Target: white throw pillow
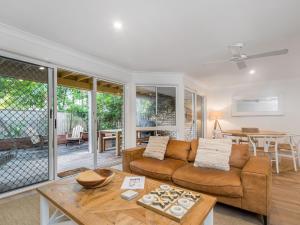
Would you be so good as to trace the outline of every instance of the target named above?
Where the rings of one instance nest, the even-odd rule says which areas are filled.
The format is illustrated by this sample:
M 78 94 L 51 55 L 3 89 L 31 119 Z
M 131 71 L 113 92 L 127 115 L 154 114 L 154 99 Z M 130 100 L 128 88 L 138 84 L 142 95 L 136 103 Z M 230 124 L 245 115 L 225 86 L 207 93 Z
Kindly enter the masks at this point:
M 167 145 L 169 140 L 169 136 L 150 136 L 149 141 L 145 150 L 143 154 L 144 157 L 149 157 L 157 159 L 162 160 L 164 159 L 165 151 L 166 153 Z
M 194 164 L 195 167 L 199 167 L 212 168 L 227 171 L 231 170 L 230 169 L 229 161 L 230 159 L 232 144 L 232 140 L 230 139 L 204 139 L 200 138 L 199 141 L 198 147 Z

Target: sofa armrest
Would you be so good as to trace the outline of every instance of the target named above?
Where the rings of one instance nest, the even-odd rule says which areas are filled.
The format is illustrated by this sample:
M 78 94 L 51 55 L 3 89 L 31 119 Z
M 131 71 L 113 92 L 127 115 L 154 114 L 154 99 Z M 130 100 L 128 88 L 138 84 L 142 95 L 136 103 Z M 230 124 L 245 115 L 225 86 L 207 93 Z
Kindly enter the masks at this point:
M 143 157 L 143 153 L 145 149 L 144 147 L 135 147 L 133 148 L 125 149 L 123 152 L 123 171 L 131 173 L 130 164 L 130 162 Z
M 242 204 L 242 208 L 254 212 L 267 216 L 269 213 L 271 196 L 272 176 L 272 171 L 271 162 L 268 157 L 251 157 L 246 164 L 242 170 L 241 177 L 243 188 L 244 193 L 243 194 Z

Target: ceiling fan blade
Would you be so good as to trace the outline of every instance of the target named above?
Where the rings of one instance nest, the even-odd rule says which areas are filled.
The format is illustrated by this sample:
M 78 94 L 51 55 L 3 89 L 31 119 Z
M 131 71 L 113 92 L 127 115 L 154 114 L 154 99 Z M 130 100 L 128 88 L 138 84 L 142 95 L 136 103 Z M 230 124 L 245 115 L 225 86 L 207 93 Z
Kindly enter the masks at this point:
M 247 66 L 245 62 L 243 61 L 240 61 L 236 62 L 236 64 L 239 70 L 245 69 Z
M 216 60 L 218 61 L 213 61 L 202 63 L 200 64 L 203 66 L 213 64 L 218 64 L 230 62 L 230 60 Z
M 248 54 L 247 59 L 252 59 L 266 57 L 281 55 L 286 54 L 288 53 L 288 49 L 281 49 L 283 50 L 272 51 L 258 54 L 253 55 L 249 55 Z

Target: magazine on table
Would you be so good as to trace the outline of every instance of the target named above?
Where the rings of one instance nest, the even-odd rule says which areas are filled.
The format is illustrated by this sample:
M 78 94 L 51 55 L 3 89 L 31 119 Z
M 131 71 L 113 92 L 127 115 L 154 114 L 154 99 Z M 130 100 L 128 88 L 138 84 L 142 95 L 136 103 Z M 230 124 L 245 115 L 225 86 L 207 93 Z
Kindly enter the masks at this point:
M 140 189 L 144 189 L 145 177 L 143 176 L 126 176 L 123 181 L 123 183 L 121 187 L 121 189 L 133 189 L 131 190 Z

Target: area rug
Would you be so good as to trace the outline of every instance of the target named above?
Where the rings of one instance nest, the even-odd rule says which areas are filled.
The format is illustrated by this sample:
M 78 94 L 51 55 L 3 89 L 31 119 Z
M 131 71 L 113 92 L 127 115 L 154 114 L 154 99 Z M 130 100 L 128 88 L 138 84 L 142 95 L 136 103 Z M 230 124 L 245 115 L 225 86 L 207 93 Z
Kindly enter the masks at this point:
M 32 192 L 32 194 L 19 198 L 8 201 L 0 204 L 0 225 L 39 225 L 39 197 L 36 192 Z M 259 218 L 256 214 L 249 213 L 245 211 L 219 204 L 215 207 L 214 216 L 214 224 L 217 225 L 260 225 L 262 224 Z
M 85 167 L 82 167 L 74 169 L 61 172 L 57 174 L 58 177 L 63 178 L 69 176 L 71 176 L 79 173 L 82 172 L 89 170 L 89 169 Z

